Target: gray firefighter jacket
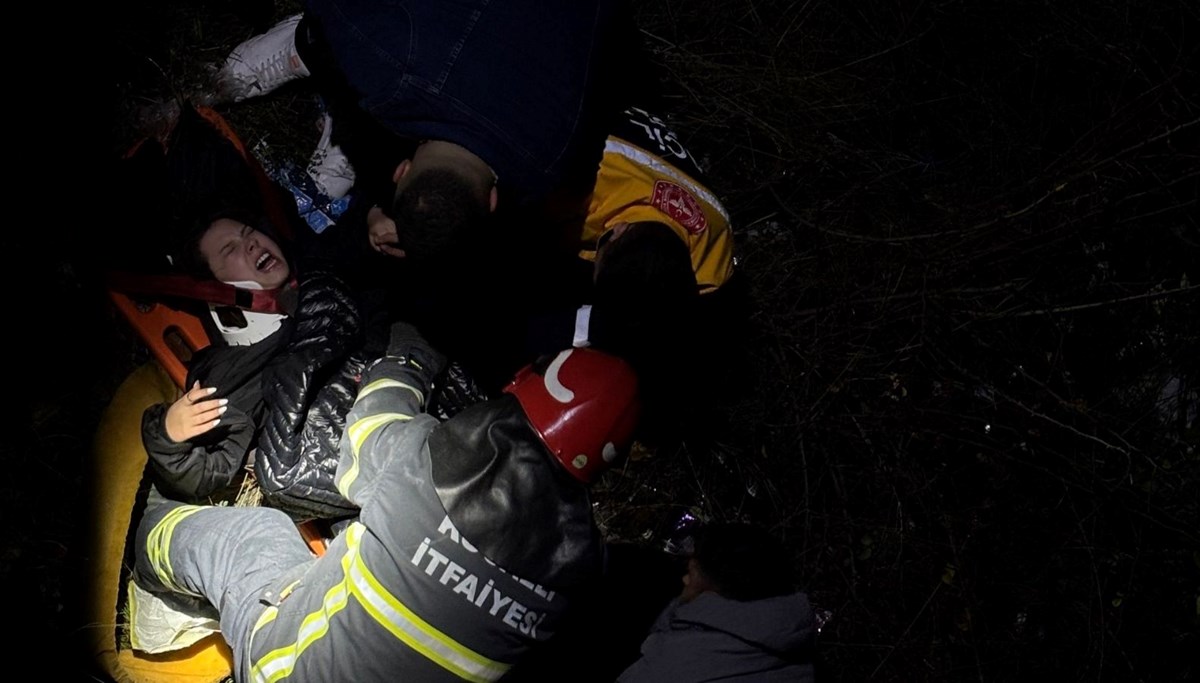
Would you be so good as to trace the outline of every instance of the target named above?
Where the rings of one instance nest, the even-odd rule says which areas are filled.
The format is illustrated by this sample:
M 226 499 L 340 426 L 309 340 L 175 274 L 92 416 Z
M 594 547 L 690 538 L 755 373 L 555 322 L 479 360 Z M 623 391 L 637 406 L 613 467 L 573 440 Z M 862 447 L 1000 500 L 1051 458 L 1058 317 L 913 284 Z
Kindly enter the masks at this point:
M 366 369 L 342 439 L 336 482 L 339 492 L 362 509 L 358 518 L 294 584 L 281 587 L 282 600 L 264 608 L 249 636 L 240 665 L 240 680 L 272 680 L 286 672 L 294 680 L 328 680 L 334 671 L 339 681 L 392 681 L 402 671 L 406 681 L 496 681 L 530 648 L 551 636 L 564 615 L 572 588 L 594 575 L 602 551 L 585 489 L 556 467 L 527 423 L 520 430 L 510 418 L 524 416 L 515 400 L 507 397 L 469 408 L 443 424 L 422 410 L 430 387 L 428 364 L 419 348 L 411 354 L 381 358 Z M 459 529 L 439 495 L 431 465 L 444 456 L 463 464 L 476 456 L 431 448 L 431 436 L 444 429 L 457 434 L 444 447 L 479 449 L 478 460 L 492 479 L 501 482 L 486 526 L 490 538 L 473 537 Z M 540 453 L 540 462 L 518 457 L 520 468 L 549 468 L 529 475 L 544 488 L 523 493 L 559 501 L 565 530 L 551 521 L 531 526 L 519 511 L 521 500 L 507 500 L 503 482 L 522 478 L 497 474 L 508 453 L 528 454 Z M 543 574 L 518 573 L 505 556 L 509 551 L 520 564 Z M 526 545 L 551 554 L 551 558 L 530 558 Z M 462 483 L 466 468 L 452 469 L 457 475 L 450 484 Z M 564 591 L 548 585 L 547 579 L 563 581 Z M 484 553 L 484 546 L 497 548 L 498 556 Z

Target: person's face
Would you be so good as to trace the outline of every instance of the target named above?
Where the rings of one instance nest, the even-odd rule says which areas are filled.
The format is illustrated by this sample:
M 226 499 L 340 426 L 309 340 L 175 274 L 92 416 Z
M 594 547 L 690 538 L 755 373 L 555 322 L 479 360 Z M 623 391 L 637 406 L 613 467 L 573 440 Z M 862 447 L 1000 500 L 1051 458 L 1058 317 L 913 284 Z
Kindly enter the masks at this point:
M 226 283 L 254 281 L 265 289 L 274 289 L 280 287 L 288 280 L 290 269 L 278 245 L 263 233 L 241 222 L 222 218 L 212 223 L 199 242 L 200 251 L 216 279 Z
M 695 559 L 689 558 L 687 570 L 682 579 L 683 587 L 680 596 L 680 600 L 683 604 L 689 602 L 704 592 L 716 590 L 700 569 L 698 564 Z

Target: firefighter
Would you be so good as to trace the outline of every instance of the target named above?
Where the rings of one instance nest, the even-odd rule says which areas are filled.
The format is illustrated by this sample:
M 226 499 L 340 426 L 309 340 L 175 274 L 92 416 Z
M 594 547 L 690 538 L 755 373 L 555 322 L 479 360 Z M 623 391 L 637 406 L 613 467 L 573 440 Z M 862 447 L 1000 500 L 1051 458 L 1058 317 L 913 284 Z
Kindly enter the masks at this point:
M 342 439 L 336 480 L 341 493 L 362 508 L 358 520 L 336 538 L 322 557 L 313 558 L 288 517 L 275 509 L 183 505 L 153 494 L 138 528 L 135 580 L 142 590 L 206 599 L 218 612 L 221 632 L 232 649 L 237 680 L 338 680 L 491 681 L 499 679 L 527 650 L 550 637 L 572 604 L 572 597 L 598 577 L 603 565 L 603 542 L 592 516 L 588 487 L 627 450 L 640 412 L 636 376 L 624 361 L 591 349 L 570 349 L 523 369 L 497 399 L 476 404 L 443 423 L 422 411 L 432 382 L 447 362 L 407 323 L 393 325 L 386 355 L 368 366 Z

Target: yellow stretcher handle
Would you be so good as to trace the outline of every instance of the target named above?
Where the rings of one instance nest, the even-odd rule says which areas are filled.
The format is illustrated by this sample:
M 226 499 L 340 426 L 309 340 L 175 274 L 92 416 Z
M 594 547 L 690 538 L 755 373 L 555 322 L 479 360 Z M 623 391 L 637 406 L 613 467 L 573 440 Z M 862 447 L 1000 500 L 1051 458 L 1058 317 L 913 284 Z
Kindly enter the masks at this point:
M 175 401 L 181 394 L 179 387 L 157 362 L 150 362 L 137 369 L 120 385 L 100 421 L 93 448 L 94 457 L 88 479 L 91 489 L 86 558 L 89 595 L 85 604 L 87 624 L 87 647 L 98 667 L 118 683 L 216 683 L 232 675 L 232 654 L 219 633 L 209 636 L 186 649 L 159 655 L 149 655 L 128 649 L 118 649 L 117 627 L 119 622 L 118 605 L 126 542 L 142 476 L 148 457 L 141 440 L 141 420 L 143 411 L 152 404 Z

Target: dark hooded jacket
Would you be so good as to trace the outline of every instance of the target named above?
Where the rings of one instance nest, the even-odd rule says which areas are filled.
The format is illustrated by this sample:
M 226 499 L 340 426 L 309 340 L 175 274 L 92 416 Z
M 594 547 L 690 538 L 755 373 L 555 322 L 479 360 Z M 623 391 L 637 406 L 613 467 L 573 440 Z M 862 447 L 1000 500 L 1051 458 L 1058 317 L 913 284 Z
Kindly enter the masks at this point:
M 810 683 L 814 680 L 813 647 L 815 632 L 814 615 L 806 595 L 802 593 L 744 602 L 727 599 L 713 592 L 706 592 L 684 604 L 677 598 L 660 615 L 642 646 L 642 657 L 618 677 L 618 683 L 698 683 L 706 681 L 737 681 L 771 683 L 795 682 Z

